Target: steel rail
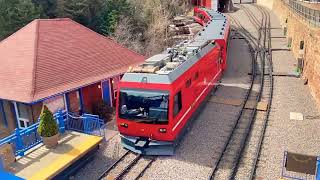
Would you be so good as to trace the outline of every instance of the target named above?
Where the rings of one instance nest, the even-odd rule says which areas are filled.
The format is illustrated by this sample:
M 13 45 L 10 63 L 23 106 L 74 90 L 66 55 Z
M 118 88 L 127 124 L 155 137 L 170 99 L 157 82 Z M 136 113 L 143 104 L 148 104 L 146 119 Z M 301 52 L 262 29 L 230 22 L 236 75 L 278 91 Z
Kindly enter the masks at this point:
M 141 159 L 143 155 L 140 154 L 136 156 L 125 168 L 126 169 L 124 169 L 119 173 L 115 179 L 118 180 L 122 179 L 122 177 L 126 174 L 127 174 L 128 171 Z
M 131 161 L 129 163 L 114 179 L 118 180 L 123 178 L 123 176 L 129 172 L 137 163 L 140 159 L 146 157 L 146 156 L 139 154 L 135 154 L 137 156 Z M 134 154 L 131 151 L 127 151 L 118 159 L 101 174 L 98 179 L 100 179 L 99 180 L 104 178 L 109 174 L 111 170 L 115 169 L 119 163 L 123 161 L 129 154 Z M 156 157 L 151 157 L 148 163 L 147 164 L 138 175 L 138 176 L 134 178 L 135 180 L 139 179 L 143 176 L 146 171 L 156 159 Z
M 259 25 L 260 23 L 256 16 L 255 17 L 252 13 L 246 6 L 240 4 L 237 6 L 240 6 L 242 8 L 249 18 L 250 21 L 255 27 L 260 33 L 261 31 L 260 32 L 261 25 Z
M 131 153 L 129 151 L 125 151 L 127 152 L 125 153 L 116 161 L 110 166 L 100 175 L 98 179 L 100 180 L 101 179 L 105 177 L 110 171 L 116 167 L 119 163 L 120 162 L 127 156 Z
M 262 55 L 260 50 L 259 56 L 260 54 L 261 66 L 262 71 L 260 74 L 260 85 L 259 92 L 256 98 L 256 104 L 254 109 L 250 116 L 248 128 L 246 129 L 244 139 L 241 143 L 240 148 L 240 152 L 239 150 L 238 156 L 236 156 L 235 164 L 232 169 L 231 176 L 227 178 L 230 179 L 234 179 L 238 170 L 240 161 L 241 159 L 241 155 L 243 154 L 247 140 L 249 136 L 252 129 L 253 122 L 255 119 L 257 111 L 257 107 L 256 109 L 257 104 L 261 99 L 262 94 L 264 85 L 264 78 L 265 68 L 264 70 L 265 64 L 265 60 L 264 56 L 265 54 Z M 260 42 L 261 36 L 261 31 L 263 24 L 263 23 L 265 20 L 264 16 L 263 15 L 261 22 L 261 27 L 256 29 L 259 31 L 259 42 L 257 43 L 262 43 Z M 245 28 L 236 20 L 238 25 L 242 28 L 242 30 L 247 32 L 247 34 L 250 34 L 248 30 Z M 264 35 L 263 40 L 263 50 L 265 47 L 265 42 L 266 38 Z
M 148 163 L 144 168 L 134 180 L 138 180 L 139 179 L 143 176 L 145 172 L 152 164 L 156 159 L 156 157 L 153 157 L 153 159 L 152 157 Z
M 262 147 L 264 138 L 265 136 L 266 129 L 267 127 L 270 114 L 273 96 L 273 88 L 274 84 L 273 79 L 272 73 L 273 75 L 273 66 L 272 55 L 271 48 L 272 50 L 271 37 L 271 24 L 270 15 L 264 8 L 260 7 L 259 7 L 266 15 L 268 19 L 268 23 L 266 27 L 265 26 L 265 30 L 266 32 L 268 27 L 268 40 L 269 38 L 268 45 L 268 57 L 267 57 L 269 64 L 268 63 L 269 67 L 270 87 L 270 96 L 268 100 L 268 104 L 269 104 L 267 108 L 267 112 L 265 115 L 266 122 L 263 124 L 262 133 L 260 137 L 259 138 L 259 143 L 257 148 L 256 151 L 255 160 L 254 158 L 253 164 L 249 178 L 251 180 L 253 179 L 256 171 L 256 169 L 259 159 L 261 152 Z
M 266 39 L 266 31 L 264 31 L 263 41 L 262 56 L 260 52 L 260 54 L 262 59 L 262 65 L 261 80 L 260 84 L 261 84 L 259 92 L 257 99 L 257 102 L 261 100 L 261 98 L 263 91 L 264 84 L 265 68 L 265 57 Z M 230 179 L 235 179 L 235 177 L 238 171 L 240 162 L 241 160 L 241 156 L 244 152 L 245 147 L 246 143 L 247 140 L 252 131 L 252 123 L 253 125 L 252 121 L 249 127 L 250 131 L 246 134 L 244 142 L 241 146 L 239 154 L 239 156 L 237 156 L 236 162 L 231 175 L 229 178 Z M 258 31 L 261 31 L 263 26 L 265 27 L 265 22 L 266 24 L 267 20 L 263 13 L 260 14 L 262 14 L 261 25 L 258 29 L 257 25 L 256 28 Z M 255 118 L 257 113 L 257 109 L 255 107 L 253 114 L 254 118 Z M 252 16 L 252 12 L 247 9 L 246 11 Z M 242 27 L 244 31 L 247 31 L 243 26 Z M 243 5 L 242 7 L 244 7 Z
M 222 152 L 218 158 L 217 162 L 212 169 L 210 174 L 209 179 L 213 179 L 217 171 L 223 157 L 230 143 L 236 129 L 237 125 L 238 125 L 243 113 L 245 110 L 245 105 L 249 99 L 249 97 L 251 94 L 254 83 L 255 78 L 256 74 L 256 65 L 257 57 L 259 53 L 255 53 L 255 55 L 252 54 L 252 50 L 253 48 L 251 44 L 252 42 L 256 47 L 256 49 L 259 49 L 259 45 L 260 43 L 259 41 L 256 45 L 255 40 L 256 39 L 249 35 L 251 34 L 244 31 L 242 33 L 245 37 L 246 35 L 248 39 L 244 38 L 247 42 L 248 43 L 252 58 L 251 81 L 249 89 L 246 94 L 245 98 L 242 104 L 241 109 L 238 115 L 237 114 L 237 119 L 234 125 L 233 126 L 232 130 L 228 137 L 227 141 L 223 148 Z M 230 18 L 232 18 L 235 22 L 235 20 L 231 15 Z M 260 38 L 261 37 L 257 38 L 260 39 Z M 251 43 L 249 42 L 250 40 L 251 42 Z

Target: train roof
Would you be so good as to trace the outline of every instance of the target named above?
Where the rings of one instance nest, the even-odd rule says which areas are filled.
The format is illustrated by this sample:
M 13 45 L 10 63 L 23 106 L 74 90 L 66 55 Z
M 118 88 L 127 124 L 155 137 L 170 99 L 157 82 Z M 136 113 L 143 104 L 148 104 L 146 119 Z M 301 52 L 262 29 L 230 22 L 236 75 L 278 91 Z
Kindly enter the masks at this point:
M 174 47 L 173 48 L 169 48 L 164 52 L 160 54 L 155 55 L 147 59 L 142 65 L 135 67 L 130 67 L 127 73 L 125 73 L 121 81 L 128 82 L 142 82 L 149 83 L 170 84 L 173 82 L 216 46 L 214 39 L 224 39 L 226 31 L 227 21 L 226 16 L 221 13 L 205 9 L 212 18 L 204 27 L 192 40 L 182 42 Z

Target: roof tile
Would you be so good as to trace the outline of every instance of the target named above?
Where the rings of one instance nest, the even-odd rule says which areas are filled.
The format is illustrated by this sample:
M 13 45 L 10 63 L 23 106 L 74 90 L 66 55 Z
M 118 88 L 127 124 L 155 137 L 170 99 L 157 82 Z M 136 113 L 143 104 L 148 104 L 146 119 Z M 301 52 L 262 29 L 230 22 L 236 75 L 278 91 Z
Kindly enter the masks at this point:
M 30 103 L 41 99 L 102 80 L 114 75 L 124 72 L 127 68 L 143 62 L 145 58 L 142 56 L 116 43 L 111 39 L 98 34 L 87 28 L 67 18 L 62 19 L 42 20 L 35 20 L 0 43 L 0 98 Z

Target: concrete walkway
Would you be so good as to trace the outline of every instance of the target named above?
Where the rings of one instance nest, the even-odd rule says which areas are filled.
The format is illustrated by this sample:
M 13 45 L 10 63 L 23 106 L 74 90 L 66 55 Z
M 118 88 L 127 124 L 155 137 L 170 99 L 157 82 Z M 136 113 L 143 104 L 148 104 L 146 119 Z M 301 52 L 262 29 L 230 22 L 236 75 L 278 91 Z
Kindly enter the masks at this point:
M 17 162 L 13 163 L 11 168 L 15 175 L 23 178 L 30 179 L 43 179 L 52 178 L 68 167 L 77 160 L 83 156 L 102 141 L 102 137 L 94 136 L 76 132 L 70 131 L 62 135 L 59 141 L 59 145 L 53 149 L 48 149 L 43 145 L 33 150 L 33 151 L 18 159 L 17 158 Z

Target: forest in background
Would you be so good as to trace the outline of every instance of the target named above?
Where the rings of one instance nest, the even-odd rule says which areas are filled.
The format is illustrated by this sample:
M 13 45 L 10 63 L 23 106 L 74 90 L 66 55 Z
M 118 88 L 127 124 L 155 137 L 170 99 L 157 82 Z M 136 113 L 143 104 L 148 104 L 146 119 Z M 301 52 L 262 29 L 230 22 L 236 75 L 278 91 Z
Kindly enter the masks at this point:
M 33 20 L 39 18 L 61 18 L 68 17 L 100 34 L 111 37 L 128 48 L 147 56 L 157 53 L 163 50 L 167 46 L 171 46 L 168 43 L 167 28 L 174 16 L 181 14 L 185 14 L 190 8 L 190 0 L 0 0 L 0 40 L 4 39 L 24 26 Z

